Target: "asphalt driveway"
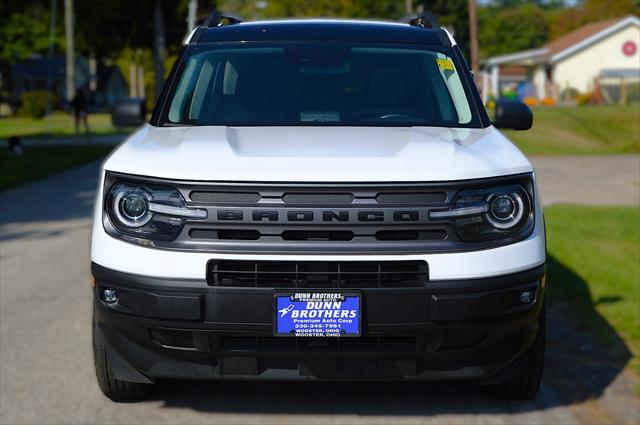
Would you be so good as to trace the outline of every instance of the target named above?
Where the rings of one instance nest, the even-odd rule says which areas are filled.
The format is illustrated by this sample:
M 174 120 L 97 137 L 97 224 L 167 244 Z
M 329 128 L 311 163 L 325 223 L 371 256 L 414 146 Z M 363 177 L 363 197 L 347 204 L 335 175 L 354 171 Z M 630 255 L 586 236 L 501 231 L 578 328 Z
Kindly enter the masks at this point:
M 98 164 L 91 164 L 0 194 L 0 424 L 53 423 L 214 423 L 218 424 L 275 423 L 342 424 L 346 423 L 487 424 L 640 423 L 640 406 L 633 394 L 634 380 L 623 369 L 630 355 L 623 342 L 617 339 L 613 347 L 599 347 L 570 321 L 571 314 L 561 305 L 551 305 L 548 365 L 542 390 L 535 401 L 519 403 L 496 402 L 488 398 L 474 385 L 462 383 L 385 383 L 363 384 L 217 382 L 160 382 L 153 399 L 137 404 L 114 404 L 102 396 L 96 384 L 92 362 L 90 317 L 91 303 L 89 244 L 92 205 L 97 179 Z M 544 173 L 538 173 L 542 182 L 547 179 Z
M 640 155 L 618 155 L 588 156 L 540 156 L 531 158 L 534 165 L 542 198 L 545 205 L 557 203 L 569 203 L 587 205 L 640 205 Z

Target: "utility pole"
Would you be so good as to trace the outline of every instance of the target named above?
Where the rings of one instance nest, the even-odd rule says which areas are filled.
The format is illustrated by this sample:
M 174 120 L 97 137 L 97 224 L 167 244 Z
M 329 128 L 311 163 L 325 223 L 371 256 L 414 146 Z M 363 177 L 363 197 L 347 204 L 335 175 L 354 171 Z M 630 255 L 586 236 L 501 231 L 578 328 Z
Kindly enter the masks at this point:
M 477 19 L 476 0 L 469 0 L 469 17 L 470 39 L 470 45 L 471 63 L 472 69 L 476 83 L 478 82 L 479 74 L 478 49 L 477 26 Z
M 53 57 L 55 38 L 56 12 L 57 8 L 57 4 L 56 0 L 51 0 L 50 28 L 49 37 L 48 59 L 49 59 L 47 74 L 47 92 L 48 90 L 46 112 L 47 117 L 51 114 L 51 110 L 53 83 Z
M 163 4 L 162 0 L 155 0 L 154 17 L 154 52 L 155 90 L 155 100 L 158 99 L 162 90 L 164 82 L 164 71 L 165 49 L 165 35 L 163 9 Z
M 197 16 L 198 2 L 197 0 L 189 0 L 188 9 L 187 29 L 187 33 L 188 35 L 195 26 L 196 16 Z
M 411 16 L 413 13 L 413 0 L 405 0 L 405 15 L 407 16 Z
M 64 0 L 65 12 L 65 29 L 66 51 L 66 97 L 67 101 L 71 101 L 75 94 L 75 57 L 74 34 L 74 23 L 73 0 Z

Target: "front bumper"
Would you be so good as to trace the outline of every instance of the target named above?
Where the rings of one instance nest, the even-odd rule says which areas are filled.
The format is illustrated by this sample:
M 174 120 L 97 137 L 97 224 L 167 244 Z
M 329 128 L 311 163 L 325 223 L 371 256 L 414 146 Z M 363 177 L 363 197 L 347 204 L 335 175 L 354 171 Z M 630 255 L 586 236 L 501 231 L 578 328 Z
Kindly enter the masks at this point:
M 434 280 L 420 288 L 362 288 L 363 310 L 362 338 L 344 339 L 274 338 L 272 330 L 273 288 L 210 287 L 205 280 L 180 280 L 134 275 L 110 270 L 94 263 L 91 268 L 96 281 L 96 296 L 101 288 L 118 289 L 118 303 L 106 304 L 95 297 L 98 331 L 103 334 L 113 371 L 118 379 L 140 382 L 152 382 L 157 378 L 220 379 L 325 379 L 330 380 L 443 379 L 479 379 L 497 381 L 509 379 L 508 365 L 531 344 L 538 331 L 538 319 L 544 297 L 544 265 L 523 272 L 491 278 L 439 281 Z M 520 292 L 535 289 L 536 301 L 526 304 L 520 302 Z

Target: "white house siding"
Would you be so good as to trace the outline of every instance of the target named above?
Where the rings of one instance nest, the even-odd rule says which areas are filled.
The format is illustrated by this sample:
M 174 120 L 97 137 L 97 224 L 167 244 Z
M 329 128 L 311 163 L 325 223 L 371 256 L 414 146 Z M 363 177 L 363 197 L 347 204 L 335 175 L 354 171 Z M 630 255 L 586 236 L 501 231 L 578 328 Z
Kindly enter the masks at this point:
M 587 47 L 563 59 L 555 64 L 553 68 L 553 80 L 561 91 L 570 87 L 582 92 L 590 92 L 593 88 L 593 79 L 598 76 L 602 69 L 640 69 L 640 26 L 631 24 L 614 34 Z M 626 56 L 621 48 L 626 41 L 632 41 L 636 43 L 637 48 L 635 53 L 631 56 Z
M 540 65 L 533 70 L 533 74 L 532 79 L 536 89 L 536 94 L 539 99 L 543 99 L 546 95 L 546 73 L 544 65 Z

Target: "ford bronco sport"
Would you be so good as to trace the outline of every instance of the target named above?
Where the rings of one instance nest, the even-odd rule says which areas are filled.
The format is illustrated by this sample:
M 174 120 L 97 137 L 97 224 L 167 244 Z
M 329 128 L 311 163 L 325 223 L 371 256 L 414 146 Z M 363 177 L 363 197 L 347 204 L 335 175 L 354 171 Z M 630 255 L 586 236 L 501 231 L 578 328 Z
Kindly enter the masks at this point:
M 91 258 L 95 289 L 93 342 L 98 383 L 105 395 L 118 402 L 143 399 L 157 379 L 394 380 L 469 380 L 483 385 L 496 397 L 515 399 L 532 398 L 540 385 L 545 351 L 545 237 L 543 217 L 531 163 L 497 128 L 528 129 L 532 123 L 531 110 L 517 102 L 498 102 L 493 124 L 483 106 L 471 73 L 454 39 L 430 17 L 413 19 L 410 24 L 330 20 L 243 22 L 216 14 L 191 33 L 167 81 L 150 121 L 127 139 L 103 164 L 95 212 Z M 114 119 L 137 120 L 131 105 L 115 112 Z

